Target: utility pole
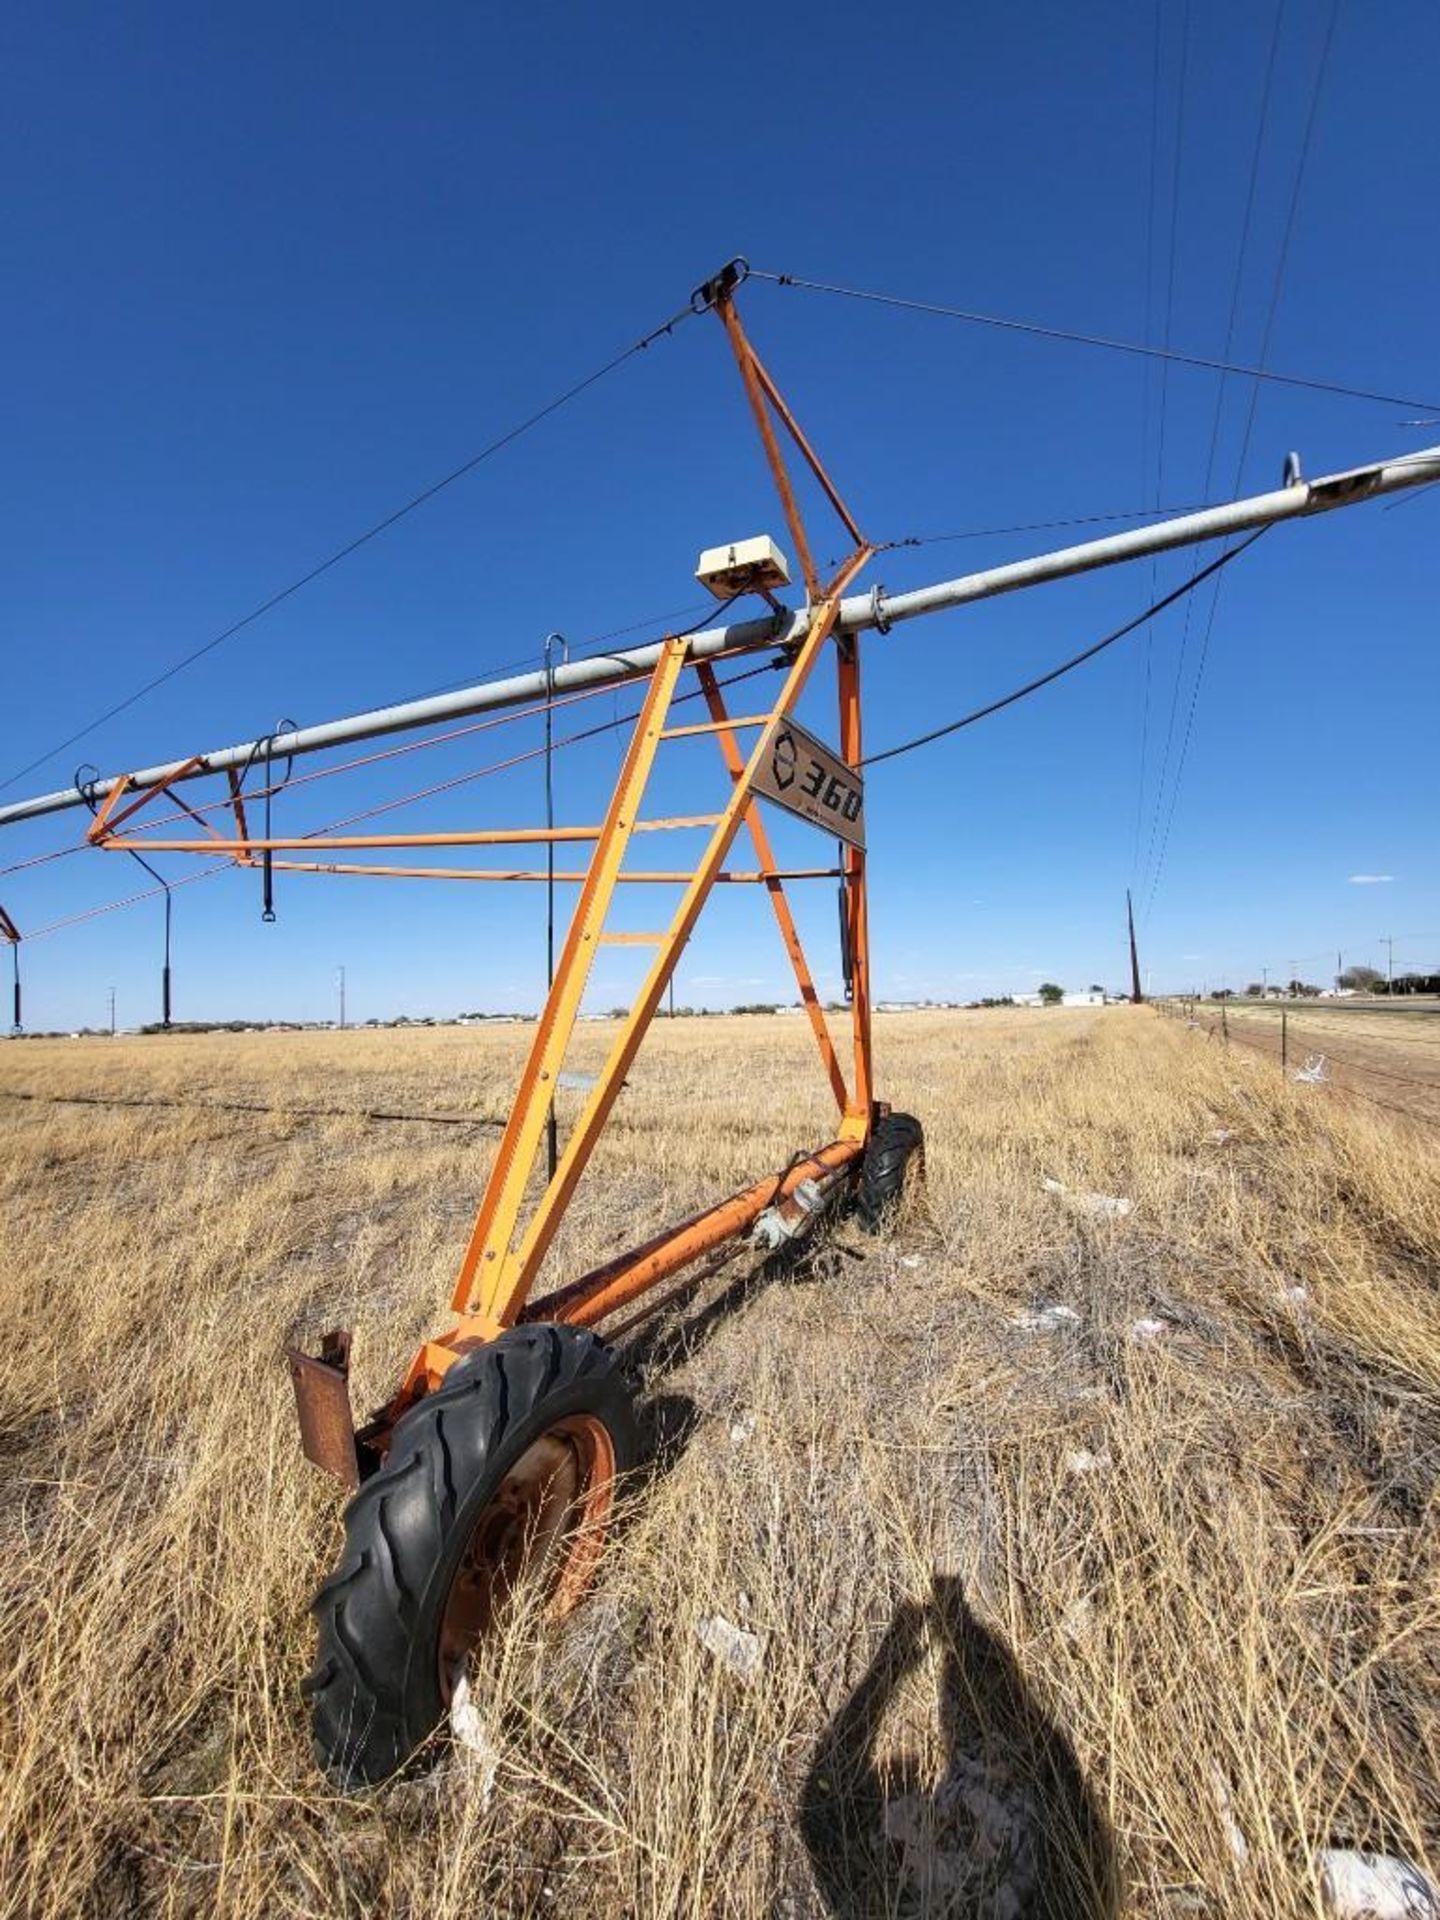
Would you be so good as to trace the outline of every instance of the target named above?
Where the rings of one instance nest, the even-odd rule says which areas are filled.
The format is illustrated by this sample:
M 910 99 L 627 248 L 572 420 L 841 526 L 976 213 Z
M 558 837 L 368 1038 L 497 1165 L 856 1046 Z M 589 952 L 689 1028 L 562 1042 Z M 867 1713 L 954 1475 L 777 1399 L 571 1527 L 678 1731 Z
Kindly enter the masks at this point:
M 108 990 L 109 1035 L 113 1038 L 116 1032 L 116 991 L 113 984 Z
M 1384 936 L 1381 943 L 1387 945 L 1387 995 L 1393 992 L 1393 936 Z
M 339 1028 L 343 1031 L 346 1027 L 346 968 L 342 963 L 337 969 L 337 981 L 339 1005 Z
M 1268 967 L 1262 965 L 1261 971 L 1262 975 L 1262 999 L 1268 998 Z
M 1132 989 L 1131 1000 L 1132 1004 L 1141 1004 L 1143 1000 L 1134 921 L 1131 891 L 1127 887 L 1127 912 Z

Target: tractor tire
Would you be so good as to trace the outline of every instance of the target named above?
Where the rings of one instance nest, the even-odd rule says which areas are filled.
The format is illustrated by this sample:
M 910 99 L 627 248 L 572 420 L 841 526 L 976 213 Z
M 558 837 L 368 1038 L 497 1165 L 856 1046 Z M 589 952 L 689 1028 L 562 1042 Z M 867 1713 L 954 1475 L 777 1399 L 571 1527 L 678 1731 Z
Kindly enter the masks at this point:
M 879 1232 L 890 1224 L 903 1198 L 911 1169 L 923 1169 L 924 1139 L 921 1123 L 911 1115 L 892 1111 L 881 1118 L 875 1126 L 861 1162 L 856 1201 L 861 1221 L 871 1232 Z
M 306 1682 L 316 1757 L 334 1783 L 345 1788 L 382 1781 L 401 1768 L 444 1718 L 455 1686 L 498 1611 L 523 1580 L 540 1579 L 557 1613 L 578 1601 L 594 1569 L 619 1480 L 635 1463 L 635 1423 L 629 1390 L 612 1354 L 591 1331 L 560 1325 L 514 1327 L 454 1365 L 441 1384 L 399 1419 L 384 1463 L 350 1500 L 345 1515 L 346 1544 L 340 1564 L 311 1603 L 319 1634 L 315 1666 Z

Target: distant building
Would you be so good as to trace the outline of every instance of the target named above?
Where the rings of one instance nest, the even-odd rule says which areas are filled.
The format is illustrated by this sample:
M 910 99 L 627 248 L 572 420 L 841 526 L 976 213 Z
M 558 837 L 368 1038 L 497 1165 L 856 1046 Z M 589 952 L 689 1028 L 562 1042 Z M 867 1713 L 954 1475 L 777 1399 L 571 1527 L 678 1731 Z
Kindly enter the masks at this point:
M 1059 1004 L 1066 1007 L 1099 1006 L 1108 1003 L 1104 991 L 1087 990 L 1065 991 Z M 1038 1007 L 1044 1004 L 1040 993 L 1013 994 L 1014 1005 Z

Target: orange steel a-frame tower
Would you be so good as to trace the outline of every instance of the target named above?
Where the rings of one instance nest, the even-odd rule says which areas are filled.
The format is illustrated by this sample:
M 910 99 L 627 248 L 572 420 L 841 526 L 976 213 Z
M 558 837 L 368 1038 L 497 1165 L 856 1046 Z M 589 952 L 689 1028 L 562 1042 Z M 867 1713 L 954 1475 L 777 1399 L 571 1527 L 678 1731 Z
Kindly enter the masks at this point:
M 579 896 L 460 1268 L 448 1323 L 419 1347 L 393 1399 L 355 1434 L 347 1397 L 348 1335 L 329 1335 L 320 1357 L 291 1355 L 306 1451 L 352 1485 L 384 1454 L 395 1423 L 416 1400 L 437 1387 L 457 1360 L 521 1321 L 592 1326 L 754 1224 L 767 1209 L 790 1209 L 791 1225 L 851 1174 L 870 1137 L 874 1117 L 865 853 L 854 834 L 838 839 L 839 865 L 783 870 L 776 865 L 755 785 L 778 749 L 794 753 L 788 720 L 827 647 L 833 643 L 838 701 L 838 760 L 856 797 L 862 753 L 859 637 L 834 632 L 842 597 L 875 553 L 746 335 L 733 298 L 744 269 L 737 261 L 697 291 L 695 304 L 718 315 L 735 359 L 803 576 L 808 606 L 803 635 L 787 646 L 777 693 L 764 711 L 731 714 L 711 664 L 690 658 L 686 637 L 667 639 L 652 672 L 603 820 L 592 826 L 266 838 L 250 833 L 240 780 L 228 774 L 233 833 L 214 827 L 176 791 L 204 762 L 186 761 L 171 778 L 132 796 L 126 776 L 114 781 L 98 807 L 87 838 L 99 848 L 224 855 L 245 866 L 264 860 L 272 870 L 509 882 L 546 880 L 544 870 L 365 864 L 329 859 L 337 852 L 556 844 L 590 847 L 588 865 L 555 878 L 580 881 Z M 534 1298 L 542 1263 L 703 908 L 716 884 L 760 885 L 767 893 L 837 1109 L 833 1138 L 751 1186 L 556 1291 Z M 546 1121 L 596 956 L 606 946 L 653 947 L 653 959 L 539 1198 L 530 1192 Z M 786 892 L 787 881 L 838 879 L 851 1000 L 848 1064 L 832 1038 Z M 645 799 L 657 760 L 668 741 L 713 734 L 728 791 L 718 811 L 681 816 L 646 818 Z M 833 507 L 852 546 L 830 577 L 822 581 L 782 448 L 789 441 Z M 612 931 L 607 924 L 620 884 L 682 889 L 666 923 L 649 932 Z M 702 852 L 689 869 L 625 869 L 635 837 L 695 827 L 709 829 Z M 127 831 L 136 815 L 164 793 L 202 828 L 198 839 Z M 674 725 L 669 715 L 681 677 L 694 671 L 709 715 L 703 722 Z M 817 799 L 819 818 L 829 804 L 838 823 L 847 780 L 831 778 Z M 743 829 L 753 851 L 755 868 L 737 871 L 725 864 Z

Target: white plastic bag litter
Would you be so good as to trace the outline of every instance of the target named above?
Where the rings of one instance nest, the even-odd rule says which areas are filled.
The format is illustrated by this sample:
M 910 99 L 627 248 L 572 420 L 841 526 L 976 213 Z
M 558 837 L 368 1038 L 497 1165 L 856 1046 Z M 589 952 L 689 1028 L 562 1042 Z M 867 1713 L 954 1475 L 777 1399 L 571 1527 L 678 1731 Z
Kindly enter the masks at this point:
M 1210 1781 L 1228 1844 L 1234 1858 L 1242 1865 L 1248 1861 L 1249 1847 L 1243 1832 L 1234 1816 L 1230 1791 L 1223 1772 L 1217 1763 L 1212 1760 L 1209 1764 Z
M 1060 1303 L 1050 1303 L 1021 1313 L 1013 1318 L 1012 1324 L 1024 1331 L 1053 1331 L 1080 1324 L 1082 1317 L 1075 1309 Z
M 1170 1330 L 1170 1322 L 1154 1317 L 1142 1317 L 1131 1326 L 1129 1337 L 1134 1344 L 1145 1344 L 1161 1338 Z
M 1304 1065 L 1291 1076 L 1296 1083 L 1315 1085 L 1327 1083 L 1328 1078 L 1326 1068 L 1326 1055 L 1309 1055 Z
M 1085 1448 L 1079 1448 L 1065 1452 L 1065 1465 L 1068 1473 L 1077 1475 L 1106 1470 L 1112 1466 L 1112 1459 L 1108 1451 L 1104 1450 L 1097 1453 Z
M 1080 1211 L 1094 1218 L 1124 1218 L 1130 1214 L 1135 1204 L 1131 1198 L 1088 1192 L 1073 1192 L 1057 1181 L 1046 1177 L 1042 1182 L 1044 1190 L 1064 1197 Z
M 1333 1920 L 1440 1920 L 1440 1889 L 1412 1863 L 1398 1858 L 1355 1850 L 1335 1849 L 1320 1853 L 1322 1903 Z
M 452 1695 L 450 1721 L 452 1738 L 472 1781 L 471 1791 L 476 1794 L 482 1807 L 488 1806 L 493 1796 L 500 1755 L 489 1729 L 471 1697 L 468 1677 L 462 1676 Z
M 762 1643 L 758 1636 L 738 1627 L 721 1615 L 704 1616 L 697 1624 L 697 1636 L 707 1651 L 743 1680 L 751 1681 L 758 1675 L 762 1658 Z

